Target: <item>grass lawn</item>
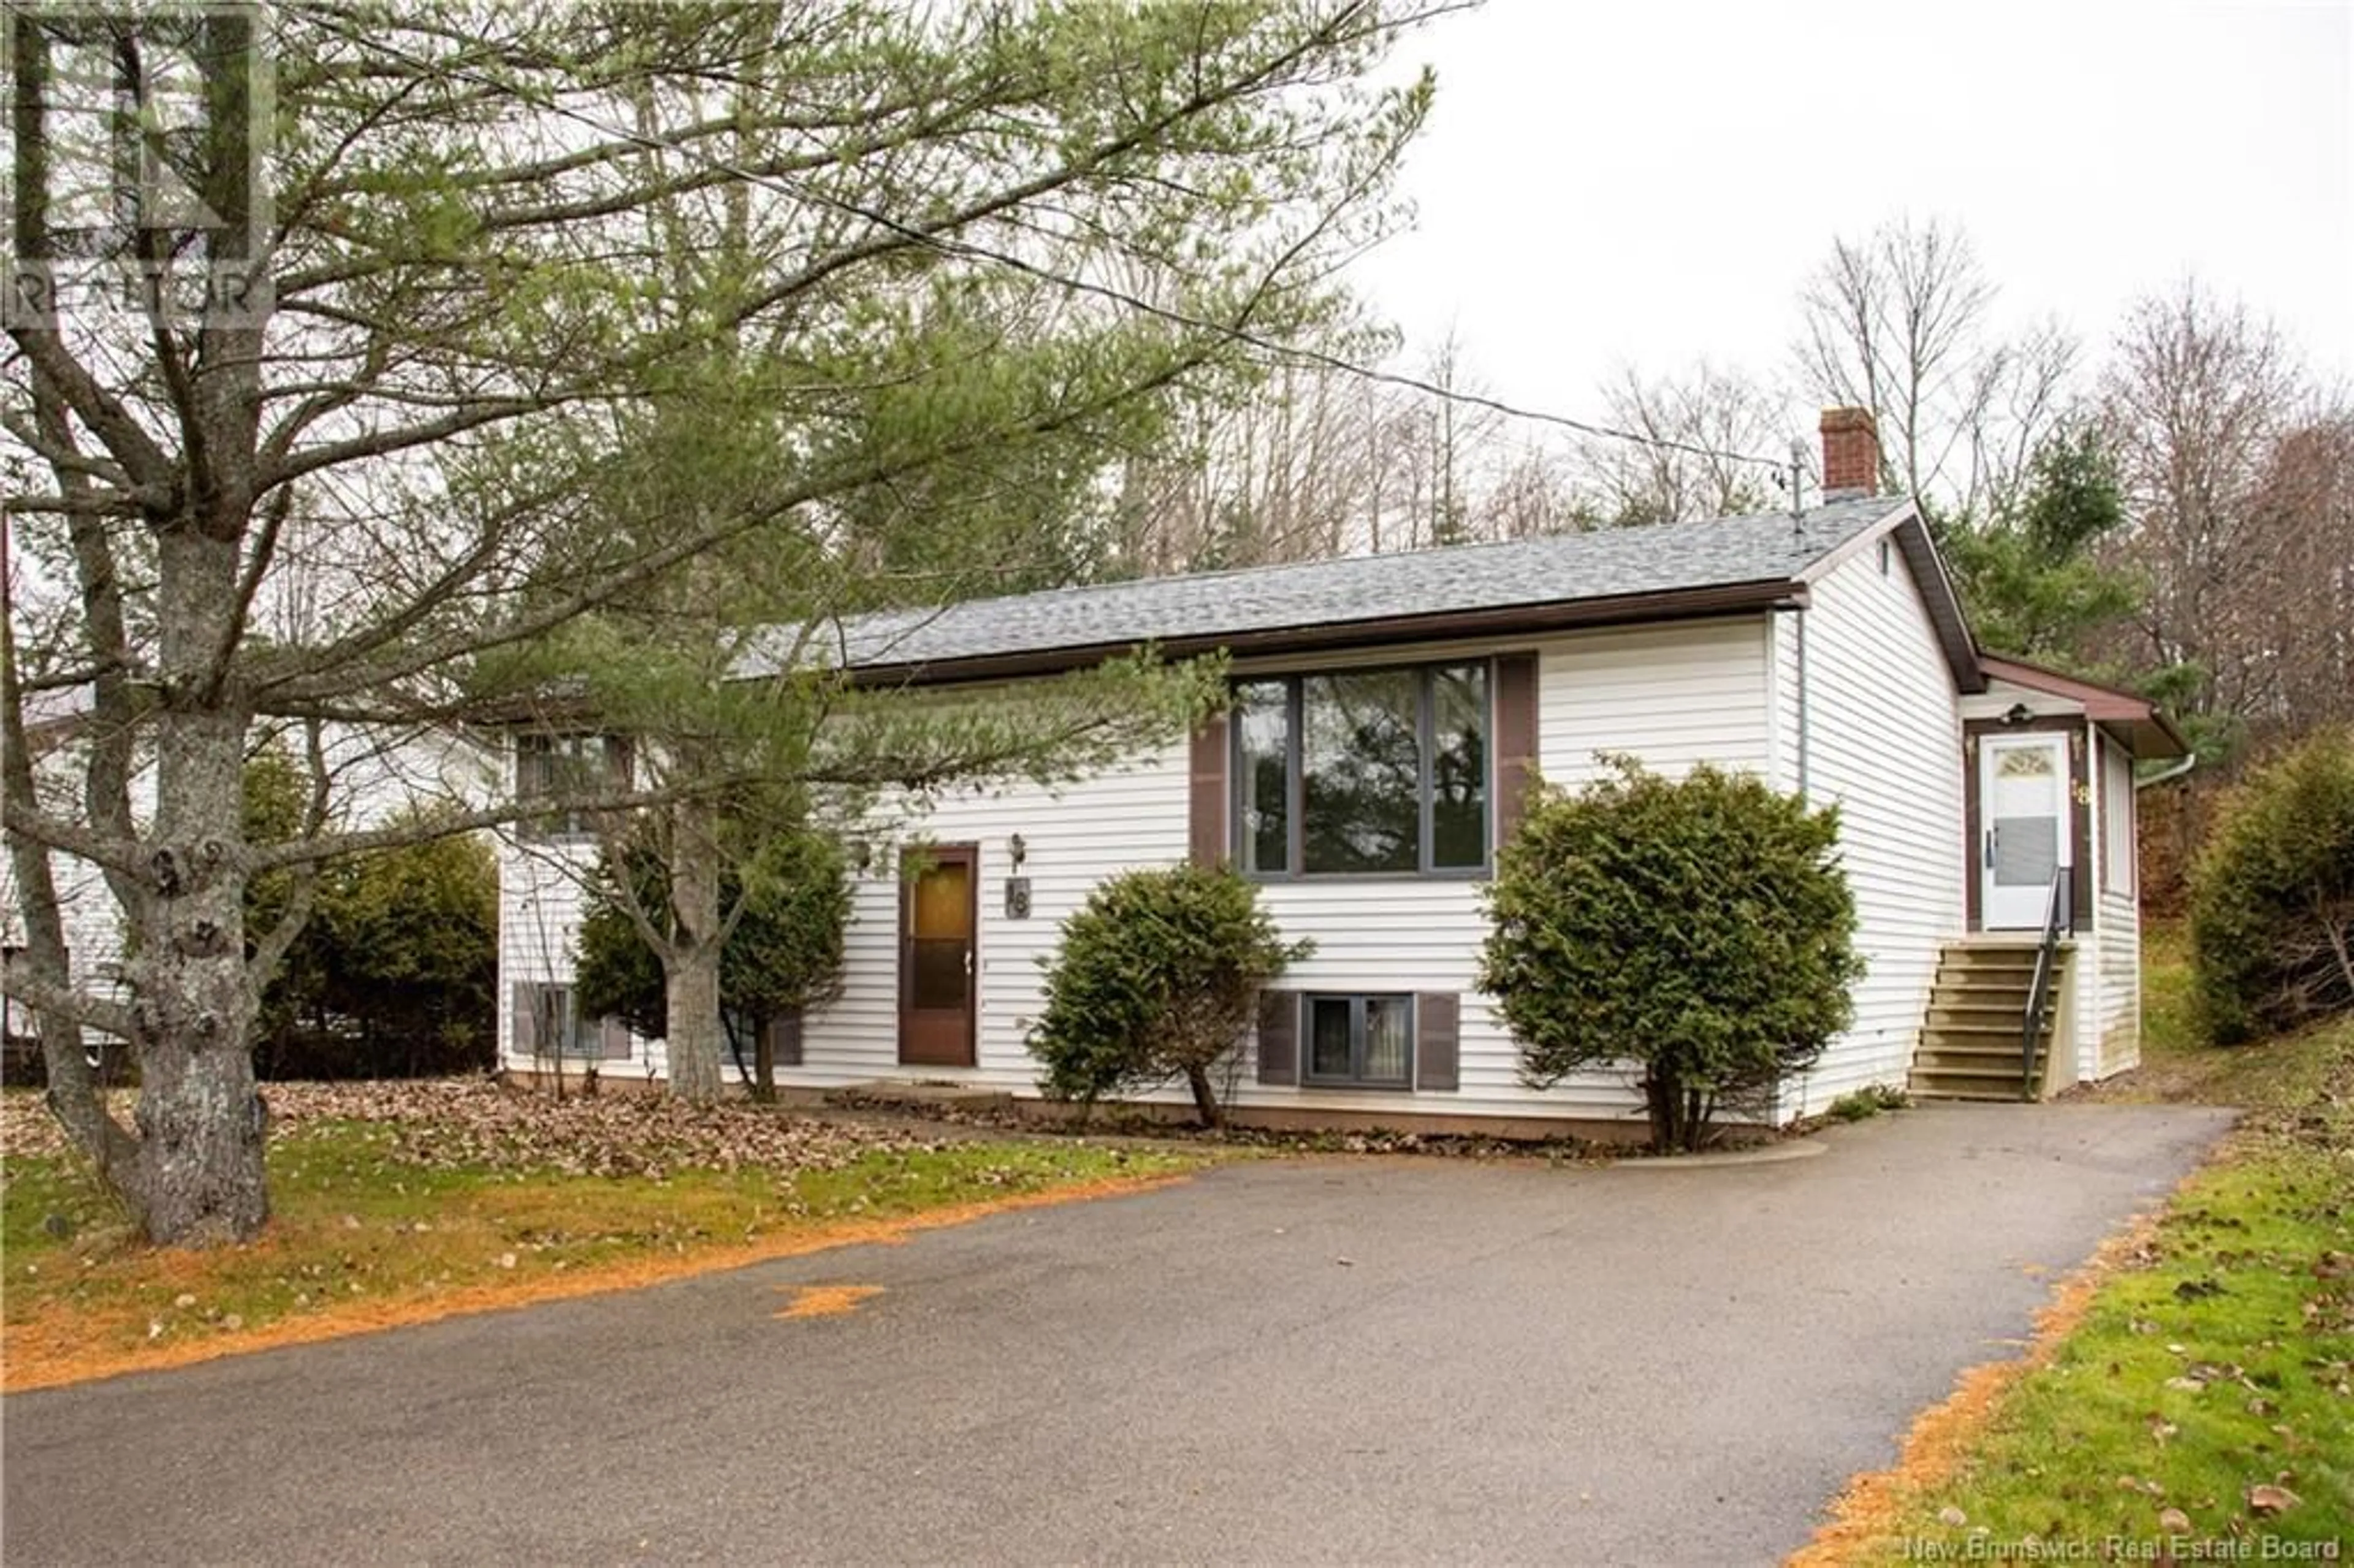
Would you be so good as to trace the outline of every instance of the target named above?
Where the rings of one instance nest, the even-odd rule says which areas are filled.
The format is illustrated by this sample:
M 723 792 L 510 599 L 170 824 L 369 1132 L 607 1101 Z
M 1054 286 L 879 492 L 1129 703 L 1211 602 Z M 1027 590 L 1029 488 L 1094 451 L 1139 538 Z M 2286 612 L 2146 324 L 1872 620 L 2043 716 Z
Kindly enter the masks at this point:
M 2218 1051 L 2197 1044 L 2188 1011 L 2187 956 L 2176 933 L 2154 932 L 2148 949 L 2144 1068 L 2094 1097 L 2237 1104 L 2251 1113 L 2217 1159 L 2186 1181 L 2162 1216 L 2114 1248 L 2105 1272 L 2060 1299 L 2057 1323 L 2015 1378 L 1972 1385 L 1919 1430 L 1903 1466 L 1850 1499 L 1844 1550 L 1802 1554 L 1802 1561 L 2114 1559 L 2165 1562 L 2342 1560 L 2354 1551 L 2354 1018 L 2262 1044 Z
M 197 1252 L 139 1248 L 89 1174 L 62 1151 L 20 1152 L 16 1136 L 0 1168 L 0 1365 L 10 1391 L 599 1289 L 852 1241 L 879 1239 L 1005 1207 L 1150 1183 L 1202 1166 L 1207 1155 L 1072 1141 L 946 1141 L 853 1124 L 828 1126 L 738 1103 L 704 1113 L 616 1097 L 557 1107 L 482 1086 L 429 1097 L 408 1112 L 398 1090 L 364 1094 L 361 1117 L 316 1116 L 281 1128 L 269 1151 L 274 1215 L 266 1235 L 249 1245 Z

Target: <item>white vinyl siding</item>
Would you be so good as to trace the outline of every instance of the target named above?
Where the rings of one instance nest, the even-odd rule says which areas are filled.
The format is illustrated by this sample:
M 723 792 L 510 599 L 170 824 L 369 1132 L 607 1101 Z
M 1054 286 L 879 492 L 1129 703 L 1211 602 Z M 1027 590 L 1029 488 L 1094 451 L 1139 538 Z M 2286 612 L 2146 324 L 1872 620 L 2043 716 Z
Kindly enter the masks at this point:
M 1435 991 L 1461 993 L 1458 1091 L 1413 1097 L 1412 1108 L 1457 1115 L 1512 1114 L 1610 1115 L 1620 1107 L 1614 1097 L 1571 1093 L 1559 1099 L 1534 1096 L 1517 1082 L 1517 1062 L 1509 1037 L 1482 998 L 1473 993 L 1472 976 L 1487 927 L 1477 881 L 1401 878 L 1357 882 L 1332 880 L 1267 885 L 1260 896 L 1288 938 L 1313 937 L 1317 952 L 1285 973 L 1283 988 L 1324 995 Z M 1394 1112 L 1406 1107 L 1408 1097 L 1394 1090 L 1257 1085 L 1255 1058 L 1242 1087 L 1242 1104 L 1297 1105 Z M 1303 1027 L 1300 1060 L 1306 1062 L 1307 1040 Z
M 1773 721 L 1766 642 L 1759 616 L 1582 634 L 1547 643 L 1540 660 L 1540 762 L 1546 781 L 1573 788 L 1601 774 L 1600 753 L 1632 753 L 1656 771 L 1677 776 L 1699 762 L 1766 774 L 1771 766 Z
M 779 1083 L 822 1088 L 894 1076 L 939 1077 L 1025 1093 L 1034 1091 L 1037 1072 L 1022 1042 L 1039 1004 L 1038 954 L 1051 950 L 1065 919 L 1101 878 L 1128 866 L 1174 863 L 1185 853 L 1187 780 L 1182 743 L 1159 756 L 1052 792 L 1034 788 L 953 793 L 900 820 L 905 842 L 877 834 L 872 866 L 854 874 L 842 995 L 803 1021 L 803 1064 L 779 1069 Z M 902 848 L 926 842 L 978 844 L 978 923 L 974 953 L 979 1009 L 977 1066 L 903 1068 L 898 1061 L 898 857 Z M 595 853 L 587 845 L 507 842 L 501 844 L 501 1047 L 510 1066 L 528 1068 L 531 1061 L 515 1054 L 509 1000 L 515 981 L 569 981 L 574 972 L 574 943 L 582 910 L 581 879 Z M 1012 873 L 1007 840 L 1023 835 L 1033 903 L 1028 919 L 1006 916 L 1003 879 Z M 660 1075 L 667 1068 L 663 1041 L 634 1039 L 631 1061 L 604 1064 L 603 1072 Z M 737 1078 L 733 1061 L 725 1061 L 723 1077 Z
M 2137 822 L 2132 757 L 2118 741 L 2095 730 L 2099 760 L 2099 811 L 2094 838 L 2102 857 L 2096 882 L 2094 998 L 2081 1062 L 2082 1076 L 2103 1078 L 2138 1064 L 2140 1028 L 2140 937 L 2135 863 Z
M 1038 1067 L 1026 1050 L 1025 1033 L 1040 1010 L 1043 975 L 1036 960 L 1055 949 L 1062 925 L 1103 878 L 1124 869 L 1181 863 L 1187 850 L 1187 747 L 1180 741 L 1140 761 L 1052 791 L 1035 787 L 952 793 L 908 823 L 912 842 L 977 845 L 978 919 L 974 955 L 978 1011 L 976 1066 L 902 1068 L 898 1062 L 898 877 L 896 849 L 885 852 L 854 885 L 853 921 L 845 939 L 845 984 L 841 998 L 803 1022 L 803 1065 L 781 1075 L 796 1083 L 829 1085 L 904 1075 L 944 1078 L 1034 1094 Z M 1005 879 L 1016 874 L 1031 883 L 1031 914 L 1019 920 L 1006 915 Z M 1012 866 L 1008 841 L 1017 833 L 1024 840 L 1025 860 L 1017 874 Z
M 535 1065 L 532 1053 L 518 1048 L 514 1015 L 514 987 L 520 983 L 570 986 L 575 975 L 575 946 L 584 906 L 584 884 L 596 861 L 594 845 L 579 841 L 523 841 L 509 833 L 496 846 L 499 878 L 499 1050 L 503 1065 L 525 1071 Z M 649 1042 L 632 1033 L 631 1057 L 596 1061 L 599 1075 L 660 1075 L 664 1066 L 660 1041 Z M 569 1052 L 563 1058 L 566 1072 L 574 1072 L 589 1064 Z M 538 1065 L 546 1067 L 552 1054 L 544 1054 Z
M 120 982 L 123 926 L 120 910 L 97 865 L 61 852 L 52 852 L 50 864 L 67 948 L 68 979 L 76 991 L 90 998 L 120 1001 L 128 996 Z M 9 861 L 0 857 L 0 944 L 12 948 L 25 945 L 28 933 Z M 6 1003 L 9 1029 L 34 1032 L 30 1012 L 13 1001 Z
M 1777 789 L 1794 793 L 1799 787 L 1802 769 L 1800 683 L 1796 675 L 1801 662 L 1801 613 L 1781 613 L 1766 618 L 1774 722 L 1768 747 L 1770 780 Z
M 1795 787 L 1802 746 L 1809 801 L 1840 808 L 1842 863 L 1857 903 L 1857 948 L 1869 969 L 1855 989 L 1853 1022 L 1783 1103 L 1784 1116 L 1812 1114 L 1846 1092 L 1874 1083 L 1903 1085 L 1910 1067 L 1942 947 L 1965 928 L 1961 717 L 1953 679 L 1914 579 L 1900 556 L 1883 576 L 1874 549 L 1865 549 L 1817 582 L 1804 619 L 1805 735 L 1778 737 L 1781 782 Z M 1776 636 L 1776 671 L 1787 690 L 1775 710 L 1783 724 L 1797 723 L 1798 630 L 1794 626 Z
M 1156 757 L 1063 789 L 964 794 L 941 800 L 911 825 L 926 841 L 980 845 L 978 1064 L 973 1068 L 902 1067 L 897 1061 L 897 877 L 882 860 L 856 886 L 843 998 L 806 1022 L 803 1066 L 780 1073 L 782 1081 L 815 1086 L 918 1075 L 1034 1095 L 1039 1067 L 1025 1047 L 1026 1032 L 1043 1006 L 1043 975 L 1036 959 L 1053 954 L 1064 922 L 1102 879 L 1129 867 L 1180 863 L 1187 855 L 1188 748 L 1179 742 Z M 1255 1052 L 1246 1048 L 1235 1065 L 1232 1101 L 1238 1106 L 1479 1115 L 1616 1116 L 1635 1105 L 1616 1077 L 1539 1095 L 1518 1084 L 1516 1054 L 1501 1027 L 1470 986 L 1486 925 L 1475 880 L 1405 877 L 1283 881 L 1261 886 L 1261 899 L 1288 938 L 1314 938 L 1318 950 L 1282 977 L 1284 990 L 1326 994 L 1463 992 L 1458 1091 L 1416 1096 L 1392 1089 L 1258 1084 Z M 1033 902 L 1029 919 L 1007 919 L 1002 898 L 1010 835 L 1023 834 Z M 1174 1086 L 1151 1097 L 1173 1103 L 1187 1097 Z
M 1521 1084 L 1517 1046 L 1472 980 L 1489 926 L 1480 895 L 1484 880 L 1383 879 L 1359 882 L 1311 880 L 1263 886 L 1262 897 L 1288 937 L 1313 937 L 1318 951 L 1284 976 L 1284 988 L 1320 994 L 1437 991 L 1460 993 L 1458 1089 L 1407 1097 L 1395 1091 L 1259 1086 L 1251 1062 L 1240 1086 L 1237 1103 L 1395 1113 L 1403 1109 L 1449 1115 L 1640 1118 L 1641 1102 L 1626 1072 L 1591 1072 L 1541 1092 Z M 1598 774 L 1597 752 L 1630 753 L 1661 772 L 1679 773 L 1703 760 L 1734 769 L 1764 770 L 1770 735 L 1766 647 L 1761 616 L 1565 635 L 1539 643 L 1538 767 L 1545 780 L 1572 787 Z
M 1770 617 L 1746 617 L 1576 634 L 1545 643 L 1540 654 L 1539 768 L 1546 782 L 1574 789 L 1602 775 L 1604 754 L 1630 754 L 1652 770 L 1676 777 L 1700 763 L 1770 776 L 1775 763 Z M 1461 1097 L 1491 1096 L 1499 1110 L 1546 1109 L 1560 1116 L 1640 1119 L 1644 1112 L 1629 1070 L 1586 1072 L 1539 1094 L 1518 1085 L 1518 1049 L 1483 997 L 1467 996 L 1461 1017 Z M 1471 953 L 1484 941 L 1487 920 L 1468 890 L 1461 927 Z
M 519 1045 L 514 1010 L 518 984 L 570 986 L 576 972 L 576 943 L 585 906 L 586 887 L 599 853 L 594 838 L 577 832 L 550 832 L 545 823 L 523 821 L 501 831 L 496 845 L 499 888 L 498 1051 L 503 1065 L 522 1070 L 557 1065 L 567 1073 L 590 1065 L 583 1052 L 531 1051 Z M 545 787 L 545 758 L 529 748 L 546 743 L 546 736 L 515 736 L 506 748 L 507 779 L 518 800 Z M 665 1067 L 661 1041 L 648 1041 L 631 1032 L 629 1057 L 594 1060 L 599 1075 L 660 1075 Z

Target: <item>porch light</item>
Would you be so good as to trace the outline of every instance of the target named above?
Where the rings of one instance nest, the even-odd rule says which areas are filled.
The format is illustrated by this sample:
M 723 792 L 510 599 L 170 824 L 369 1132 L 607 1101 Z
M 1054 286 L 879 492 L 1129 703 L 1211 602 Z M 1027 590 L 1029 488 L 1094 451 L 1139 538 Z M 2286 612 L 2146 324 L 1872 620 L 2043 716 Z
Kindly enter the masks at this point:
M 1018 870 L 1024 863 L 1026 856 L 1026 842 L 1024 837 L 1018 832 L 1010 836 L 1007 846 L 1012 866 Z
M 2030 708 L 2022 702 L 2012 705 L 2002 715 L 2002 723 L 2012 727 L 2021 726 L 2031 722 L 2034 715 Z

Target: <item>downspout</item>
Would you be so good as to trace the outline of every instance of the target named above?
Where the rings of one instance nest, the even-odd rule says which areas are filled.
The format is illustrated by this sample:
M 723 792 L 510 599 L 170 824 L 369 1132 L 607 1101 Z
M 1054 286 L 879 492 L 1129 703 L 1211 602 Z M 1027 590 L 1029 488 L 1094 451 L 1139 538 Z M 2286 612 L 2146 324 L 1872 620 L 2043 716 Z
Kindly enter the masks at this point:
M 1810 784 L 1809 730 L 1809 705 L 1808 674 L 1806 604 L 1787 599 L 1772 606 L 1774 614 L 1793 617 L 1794 630 L 1789 678 L 1793 686 L 1795 734 L 1792 737 L 1792 770 L 1795 791 L 1802 800 L 1807 799 Z
M 2137 793 L 2142 789 L 2178 779 L 2189 774 L 2198 764 L 2198 754 L 2194 751 L 2186 755 L 2179 763 L 2135 781 L 2134 788 Z
M 1802 802 L 1808 799 L 1809 780 L 1808 649 L 1806 611 L 1803 607 L 1794 609 L 1794 678 L 1796 688 L 1795 781 L 1797 793 Z
M 1774 606 L 1774 614 L 1789 614 L 1794 620 L 1793 652 L 1790 673 L 1794 688 L 1793 774 L 1796 792 L 1803 804 L 1807 800 L 1809 784 L 1808 719 L 1805 604 L 1786 601 Z M 1776 1125 L 1786 1125 L 1796 1117 L 1785 1115 L 1791 1109 L 1783 1097 L 1789 1086 L 1787 1081 L 1776 1087 L 1770 1114 Z M 1796 1108 L 1802 1111 L 1808 1103 L 1810 1067 L 1797 1077 Z

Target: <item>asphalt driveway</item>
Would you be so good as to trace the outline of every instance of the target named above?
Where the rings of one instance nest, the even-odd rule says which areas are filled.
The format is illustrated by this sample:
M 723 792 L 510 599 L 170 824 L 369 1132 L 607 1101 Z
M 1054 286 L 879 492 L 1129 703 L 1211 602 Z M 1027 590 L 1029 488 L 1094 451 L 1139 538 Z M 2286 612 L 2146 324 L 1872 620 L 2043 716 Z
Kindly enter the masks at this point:
M 1849 1474 L 1886 1464 L 1913 1413 L 1942 1397 L 1959 1368 L 2009 1352 L 2060 1271 L 2183 1174 L 2227 1123 L 2222 1112 L 2096 1105 L 1923 1108 L 1833 1131 L 1821 1159 L 1690 1171 L 1400 1161 L 1252 1163 L 1147 1195 L 1005 1215 L 894 1246 L 848 1249 L 667 1286 L 9 1398 L 5 1403 L 5 1553 L 7 1563 L 1415 1562 L 1768 1563 L 1799 1543 Z M 779 1321 L 790 1287 L 821 1282 L 885 1287 L 852 1316 Z

